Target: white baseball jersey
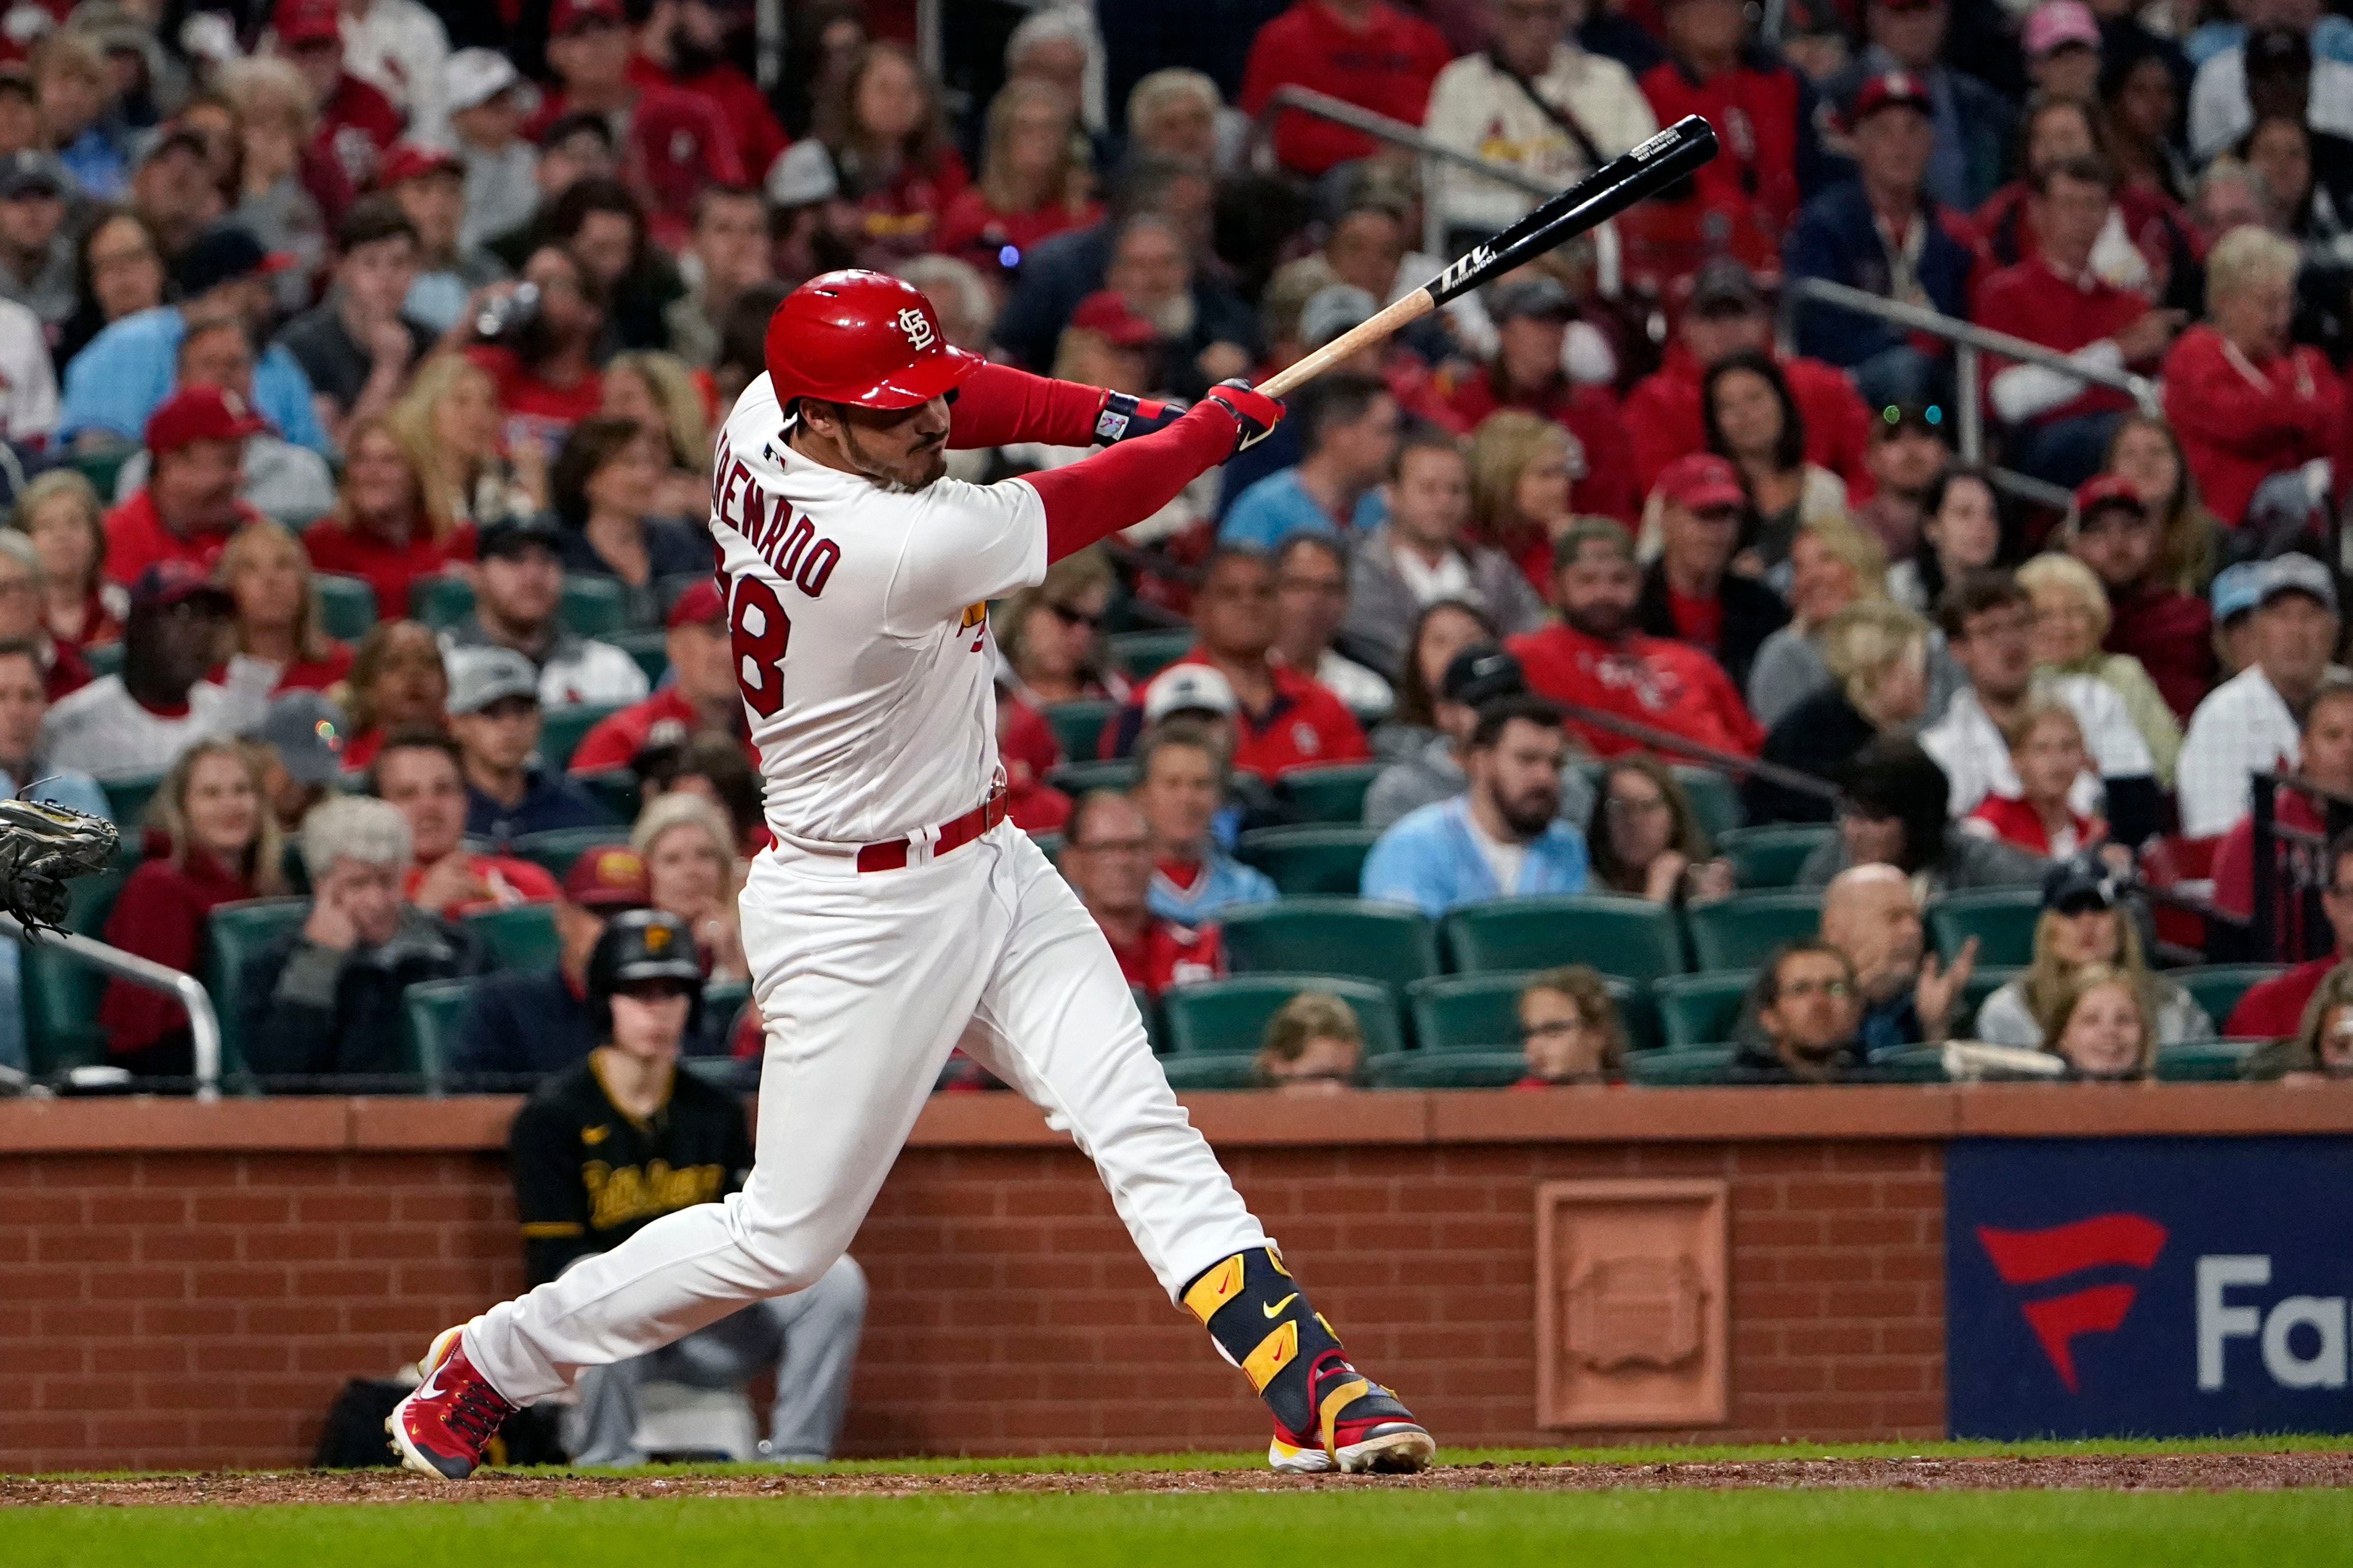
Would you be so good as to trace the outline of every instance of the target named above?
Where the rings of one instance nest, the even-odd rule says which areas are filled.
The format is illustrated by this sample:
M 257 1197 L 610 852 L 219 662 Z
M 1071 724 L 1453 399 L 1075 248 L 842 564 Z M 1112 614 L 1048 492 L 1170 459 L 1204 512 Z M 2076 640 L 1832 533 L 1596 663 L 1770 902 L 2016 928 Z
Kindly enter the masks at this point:
M 1035 489 L 1019 479 L 983 487 L 944 478 L 917 493 L 897 493 L 791 452 L 770 378 L 763 374 L 739 397 L 718 443 L 712 518 L 737 673 L 765 773 L 767 825 L 784 841 L 848 847 L 909 837 L 966 813 L 985 799 L 997 773 L 992 650 L 985 602 L 1040 581 L 1048 565 L 1044 505 Z

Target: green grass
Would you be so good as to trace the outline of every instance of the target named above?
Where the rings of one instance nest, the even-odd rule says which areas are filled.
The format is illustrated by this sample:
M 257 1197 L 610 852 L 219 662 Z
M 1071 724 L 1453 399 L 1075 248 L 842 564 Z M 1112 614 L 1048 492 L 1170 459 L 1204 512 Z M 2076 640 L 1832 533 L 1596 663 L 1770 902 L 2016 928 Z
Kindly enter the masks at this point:
M 708 1568 L 886 1564 L 1115 1564 L 1117 1568 L 1305 1568 L 1324 1563 L 1565 1568 L 1838 1567 L 1848 1564 L 2131 1568 L 2160 1563 L 2285 1568 L 2345 1561 L 2353 1500 L 2337 1493 L 2223 1494 L 1782 1492 L 1460 1493 L 1324 1491 L 1293 1495 L 1109 1496 L 480 1503 L 362 1507 L 42 1509 L 0 1512 L 0 1561 L 20 1568 L 159 1563 L 173 1568 L 445 1568 L 680 1564 Z

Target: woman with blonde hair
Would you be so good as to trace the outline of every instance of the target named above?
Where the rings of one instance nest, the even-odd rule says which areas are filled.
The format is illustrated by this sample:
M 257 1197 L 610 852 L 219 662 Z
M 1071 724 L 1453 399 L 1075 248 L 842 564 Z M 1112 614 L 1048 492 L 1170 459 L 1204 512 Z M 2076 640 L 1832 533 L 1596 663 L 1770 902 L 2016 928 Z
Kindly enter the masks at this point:
M 2059 674 L 2090 675 L 2115 690 L 2150 752 L 2160 786 L 2170 789 L 2183 737 L 2180 725 L 2148 671 L 2136 657 L 2106 652 L 2103 645 L 2113 620 L 2107 594 L 2098 576 L 2074 556 L 2052 552 L 2030 559 L 2014 574 L 2019 586 L 2026 591 L 2033 605 L 2033 652 L 2038 665 Z
M 1769 635 L 1759 647 L 1750 669 L 1746 696 L 1752 714 L 1768 729 L 1796 705 L 1830 680 L 1818 646 L 1823 629 L 1833 616 L 1857 601 L 1886 598 L 1887 561 L 1880 541 L 1842 515 L 1815 519 L 1802 525 L 1790 546 L 1789 623 Z
M 2160 528 L 2158 574 L 2179 592 L 2200 598 L 2206 595 L 2214 571 L 2215 546 L 2222 526 L 2201 500 L 2178 437 L 2164 419 L 2134 412 L 2123 419 L 2108 440 L 2103 471 L 2126 479 Z
M 738 919 L 738 902 L 744 870 L 727 816 L 711 801 L 688 792 L 671 790 L 646 804 L 632 829 L 630 842 L 646 864 L 650 906 L 680 917 L 691 929 L 712 979 L 741 980 L 748 977 Z
M 1925 712 L 1928 695 L 1927 668 L 1930 628 L 1922 618 L 1885 599 L 1862 599 L 1833 614 L 1821 629 L 1820 648 L 1831 682 L 1788 710 L 1767 734 L 1760 758 L 1826 778 L 1837 778 L 1855 753 L 1878 738 L 1907 731 Z M 1752 776 L 1742 786 L 1750 822 L 1829 822 L 1832 817 L 1830 800 Z
M 325 634 L 311 559 L 301 539 L 282 524 L 264 518 L 243 525 L 225 544 L 214 574 L 234 601 L 236 651 L 280 667 L 277 690 L 301 689 L 326 690 L 345 679 L 354 658 L 350 647 Z
M 29 537 L 40 563 L 44 585 L 43 622 L 50 635 L 62 644 L 79 648 L 119 641 L 129 600 L 123 588 L 106 580 L 102 571 L 107 547 L 102 504 L 90 479 L 73 468 L 55 468 L 35 477 L 18 495 L 9 516 L 9 525 Z
M 1090 547 L 1054 563 L 1039 585 L 1022 590 L 1011 599 L 1000 618 L 999 647 L 1017 682 L 1014 695 L 1035 709 L 1085 700 L 1127 700 L 1129 684 L 1107 660 L 1102 628 L 1115 586 L 1115 576 L 1100 547 Z
M 2307 1003 L 2295 1037 L 2275 1041 L 2253 1054 L 2242 1067 L 2242 1076 L 2250 1079 L 2305 1081 L 2325 1079 L 2353 1079 L 2353 963 L 2340 963 L 2327 972 Z
M 411 591 L 416 580 L 446 572 L 454 561 L 471 559 L 472 539 L 459 536 L 431 480 L 433 462 L 427 447 L 407 435 L 392 416 L 360 419 L 348 433 L 343 474 L 335 508 L 302 536 L 311 564 L 320 570 L 361 578 L 374 589 L 378 616 L 396 620 L 408 615 Z
M 429 507 L 456 524 L 472 523 L 477 529 L 508 518 L 528 516 L 546 505 L 547 468 L 545 455 L 536 443 L 522 443 L 511 456 L 504 447 L 503 421 L 497 384 L 490 372 L 459 353 L 437 353 L 427 360 L 386 417 L 420 459 Z
M 1552 597 L 1552 542 L 1575 521 L 1569 496 L 1579 468 L 1570 437 L 1560 426 L 1530 412 L 1506 409 L 1486 416 L 1472 432 L 1468 450 L 1472 507 L 1472 537 L 1514 561 L 1547 604 Z
M 1008 80 L 989 104 L 978 180 L 944 208 L 934 248 L 980 266 L 986 275 L 1003 282 L 1036 246 L 1055 235 L 1096 222 L 1103 208 L 1094 198 L 1088 142 L 1079 129 L 1077 105 L 1057 86 L 1035 78 Z
M 2068 1078 L 2087 1081 L 2122 1081 L 2149 1078 L 2153 1069 L 2157 1034 L 2144 990 L 2124 971 L 2095 963 L 2078 971 L 2061 990 L 2046 1049 L 2065 1061 Z
M 1529 1070 L 1518 1087 L 1613 1079 L 1621 1075 L 1628 1043 L 1618 1009 L 1599 972 L 1581 963 L 1547 969 L 1530 976 L 1515 1001 L 1522 1047 Z
M 669 469 L 656 500 L 656 510 L 666 515 L 693 515 L 707 506 L 713 437 L 704 402 L 689 366 L 675 355 L 657 351 L 634 351 L 617 355 L 605 368 L 601 384 L 601 414 L 634 420 L 664 446 L 669 455 Z
M 291 311 L 308 306 L 328 249 L 328 235 L 317 185 L 343 177 L 331 161 L 315 166 L 311 161 L 318 116 L 311 89 L 292 61 L 276 55 L 253 55 L 229 60 L 220 68 L 215 85 L 237 112 L 239 128 L 240 187 L 224 221 L 250 233 L 264 249 L 290 260 L 271 279 L 280 306 Z M 348 185 L 333 193 L 348 202 Z
M 129 877 L 102 930 L 107 943 L 185 973 L 198 967 L 209 912 L 221 904 L 283 892 L 280 830 L 265 805 L 263 771 L 254 752 L 243 742 L 214 737 L 184 751 L 167 773 L 150 806 L 145 858 Z M 141 1077 L 185 1078 L 193 1074 L 193 1048 L 185 1011 L 174 996 L 111 981 L 99 1013 L 111 1060 Z
M 1254 1064 L 1261 1082 L 1284 1093 L 1334 1093 L 1353 1084 L 1362 1068 L 1363 1036 L 1354 1011 L 1339 997 L 1325 992 L 1305 991 L 1293 996 L 1269 1021 Z
M 1979 1007 L 1974 1037 L 1989 1044 L 2034 1048 L 2055 1037 L 2072 984 L 2087 968 L 2127 977 L 2142 997 L 2157 1043 L 2170 1044 L 2214 1037 L 2214 1023 L 2186 990 L 2147 967 L 2137 921 L 2123 904 L 2116 877 L 2094 857 L 2080 856 L 2055 864 L 2044 878 L 2042 911 L 2034 930 L 2031 961 L 2025 973 L 1994 991 Z

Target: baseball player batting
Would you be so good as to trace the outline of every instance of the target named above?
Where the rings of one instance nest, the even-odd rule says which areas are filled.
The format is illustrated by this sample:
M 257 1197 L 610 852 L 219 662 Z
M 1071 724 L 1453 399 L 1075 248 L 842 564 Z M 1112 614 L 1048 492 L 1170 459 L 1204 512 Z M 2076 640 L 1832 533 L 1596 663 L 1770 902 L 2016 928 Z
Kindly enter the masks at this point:
M 756 858 L 740 901 L 744 938 L 766 1037 L 754 1171 L 740 1194 L 655 1219 L 621 1245 L 437 1338 L 387 1426 L 405 1466 L 453 1481 L 471 1473 L 507 1414 L 564 1390 L 582 1370 L 651 1352 L 756 1300 L 807 1288 L 850 1243 L 953 1048 L 963 1049 L 1072 1131 L 1162 1287 L 1195 1314 L 1273 1413 L 1270 1464 L 1284 1472 L 1418 1470 L 1430 1459 L 1433 1439 L 1394 1395 L 1356 1370 L 1171 1093 L 1108 942 L 1041 851 L 1003 816 L 987 602 L 1040 581 L 1050 564 L 1155 513 L 1191 480 L 1273 427 L 1282 405 L 1235 382 L 1215 388 L 1189 412 L 1008 369 L 948 347 L 924 296 L 889 276 L 849 270 L 815 278 L 784 300 L 765 336 L 765 370 L 735 404 L 717 447 L 712 523 L 743 698 L 762 759 L 773 847 Z M 984 487 L 944 479 L 944 449 L 1027 442 L 1107 448 L 1069 467 Z

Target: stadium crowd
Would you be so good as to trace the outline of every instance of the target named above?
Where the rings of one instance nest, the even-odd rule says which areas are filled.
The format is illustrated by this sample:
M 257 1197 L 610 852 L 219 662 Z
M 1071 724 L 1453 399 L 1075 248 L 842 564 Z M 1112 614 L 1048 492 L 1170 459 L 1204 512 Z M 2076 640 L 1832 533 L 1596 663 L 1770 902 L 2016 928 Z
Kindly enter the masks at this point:
M 768 58 L 740 0 L 277 1 L 37 0 L 0 32 L 0 784 L 122 823 L 123 871 L 83 886 L 77 926 L 212 984 L 239 1071 L 269 1086 L 565 1083 L 613 1026 L 587 976 L 617 915 L 664 910 L 690 938 L 707 986 L 668 1049 L 755 1073 L 759 1044 L 733 895 L 768 832 L 706 526 L 712 430 L 754 376 L 776 301 L 820 270 L 875 267 L 923 289 L 953 344 L 1035 371 L 1166 399 L 1278 369 L 1335 339 L 1527 209 L 1518 186 L 1398 151 L 1276 98 L 1304 88 L 1557 187 L 1696 112 L 1724 150 L 1685 184 L 1349 359 L 1296 395 L 1276 433 L 1134 528 L 991 610 L 1008 810 L 1055 853 L 1148 1009 L 1174 1075 L 1191 1085 L 1830 1080 L 1993 1072 L 2082 1078 L 2353 1072 L 2353 837 L 2323 844 L 2353 808 L 2353 675 L 2337 667 L 2353 326 L 2353 23 L 2310 0 L 1799 0 L 1769 40 L 1740 0 L 1245 0 L 954 5 L 947 78 L 924 70 L 900 0 L 795 0 Z M 0 1065 L 44 1077 L 91 1061 L 167 1085 L 193 1071 L 179 1004 L 0 942 Z M 1946 340 L 1803 294 L 1812 279 L 2028 340 L 2043 357 L 1957 364 Z M 1083 449 L 1016 446 L 954 454 L 956 478 L 985 482 L 1080 460 Z M 2335 950 L 2306 957 L 2295 878 L 2316 883 Z M 2251 822 L 2254 775 L 2277 773 L 2286 841 Z M 1963 402 L 1980 405 L 1995 468 L 1958 459 Z

